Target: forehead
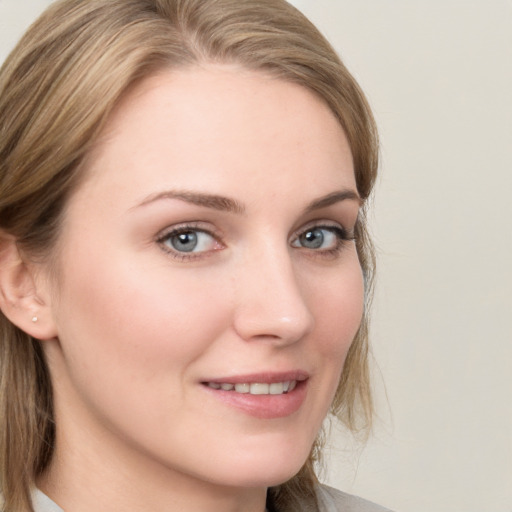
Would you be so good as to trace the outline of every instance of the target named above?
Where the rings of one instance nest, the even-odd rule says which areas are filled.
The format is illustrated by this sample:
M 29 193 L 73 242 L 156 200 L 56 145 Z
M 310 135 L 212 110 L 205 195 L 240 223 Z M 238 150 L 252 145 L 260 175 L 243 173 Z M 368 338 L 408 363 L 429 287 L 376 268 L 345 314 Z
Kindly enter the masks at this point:
M 272 178 L 273 187 L 287 186 L 291 178 L 308 181 L 310 187 L 322 181 L 320 188 L 353 185 L 354 181 L 351 151 L 341 126 L 327 105 L 318 97 L 306 88 L 264 74 L 232 66 L 209 66 L 162 72 L 141 82 L 124 97 L 110 117 L 98 143 L 88 159 L 88 171 L 95 181 L 116 183 L 119 190 L 127 180 L 142 192 L 150 187 L 199 187 L 214 193 L 226 183 L 232 188 L 246 188 L 263 177 Z

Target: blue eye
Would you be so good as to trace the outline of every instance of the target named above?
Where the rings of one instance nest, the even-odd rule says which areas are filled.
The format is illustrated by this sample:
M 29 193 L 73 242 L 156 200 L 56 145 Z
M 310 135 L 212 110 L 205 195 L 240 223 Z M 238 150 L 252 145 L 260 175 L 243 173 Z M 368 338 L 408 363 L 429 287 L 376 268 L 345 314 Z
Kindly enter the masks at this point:
M 175 230 L 162 236 L 159 241 L 168 250 L 172 250 L 181 253 L 197 253 L 209 251 L 214 249 L 216 245 L 216 241 L 214 237 L 206 232 L 201 230 L 186 228 Z
M 342 242 L 349 239 L 342 228 L 335 226 L 317 226 L 306 230 L 299 235 L 291 244 L 293 247 L 297 247 L 314 250 L 334 250 L 338 248 Z
M 333 234 L 331 233 L 325 232 L 325 230 L 316 228 L 318 229 L 309 230 L 300 235 L 298 239 L 302 247 L 313 249 L 317 249 L 321 248 L 324 244 L 326 238 L 329 238 L 329 234 L 332 238 Z

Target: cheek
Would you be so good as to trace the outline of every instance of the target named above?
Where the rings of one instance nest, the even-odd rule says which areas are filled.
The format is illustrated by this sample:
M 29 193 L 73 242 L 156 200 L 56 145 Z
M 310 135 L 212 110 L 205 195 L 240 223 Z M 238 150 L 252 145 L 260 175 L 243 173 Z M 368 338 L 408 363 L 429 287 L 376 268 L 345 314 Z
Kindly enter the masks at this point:
M 319 416 L 322 420 L 327 414 L 337 391 L 348 352 L 361 323 L 364 307 L 364 283 L 362 273 L 357 256 L 354 250 L 354 255 L 338 274 L 326 281 L 325 291 L 318 297 L 316 318 L 319 331 L 314 341 L 315 345 L 314 349 L 320 357 L 321 365 L 320 372 L 323 376 L 323 394 L 321 410 Z M 321 420 L 317 426 L 321 426 Z
M 169 369 L 175 370 L 175 375 L 180 375 L 184 364 L 193 361 L 206 351 L 213 338 L 224 328 L 228 312 L 225 306 L 229 301 L 223 299 L 212 301 L 213 286 L 211 282 L 192 272 L 172 272 L 165 266 L 148 266 L 141 262 L 129 263 L 123 258 L 91 258 L 84 262 L 77 264 L 65 280 L 60 300 L 60 336 L 64 351 L 84 360 L 92 356 L 100 366 L 111 365 L 116 374 L 129 371 L 133 377 L 153 374 L 162 368 L 169 374 Z M 222 289 L 216 289 L 216 298 L 223 294 Z
M 325 281 L 323 291 L 316 291 L 316 318 L 321 327 L 322 333 L 317 339 L 318 347 L 327 358 L 331 358 L 339 364 L 340 370 L 347 353 L 361 323 L 364 306 L 364 285 L 362 272 L 356 255 L 347 262 L 343 270 Z

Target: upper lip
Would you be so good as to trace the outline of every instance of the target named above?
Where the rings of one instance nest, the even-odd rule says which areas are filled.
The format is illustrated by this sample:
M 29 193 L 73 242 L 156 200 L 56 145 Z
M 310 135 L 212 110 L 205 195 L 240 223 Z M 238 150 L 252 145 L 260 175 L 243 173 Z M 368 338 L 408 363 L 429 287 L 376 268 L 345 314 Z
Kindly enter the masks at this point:
M 252 383 L 274 383 L 292 381 L 303 381 L 309 378 L 309 374 L 305 371 L 301 370 L 290 370 L 292 371 L 280 372 L 261 372 L 242 375 L 235 375 L 205 379 L 201 382 L 214 383 L 229 383 L 233 384 Z

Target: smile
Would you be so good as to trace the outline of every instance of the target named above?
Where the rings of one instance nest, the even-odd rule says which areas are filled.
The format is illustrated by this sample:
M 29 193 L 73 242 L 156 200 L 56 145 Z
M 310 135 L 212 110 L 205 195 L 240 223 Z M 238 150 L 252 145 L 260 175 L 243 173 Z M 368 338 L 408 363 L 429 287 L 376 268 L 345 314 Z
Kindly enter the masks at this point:
M 207 382 L 206 385 L 209 387 L 217 390 L 230 391 L 243 394 L 260 395 L 279 395 L 288 393 L 294 390 L 297 384 L 296 380 L 282 382 L 264 383 L 229 383 Z

